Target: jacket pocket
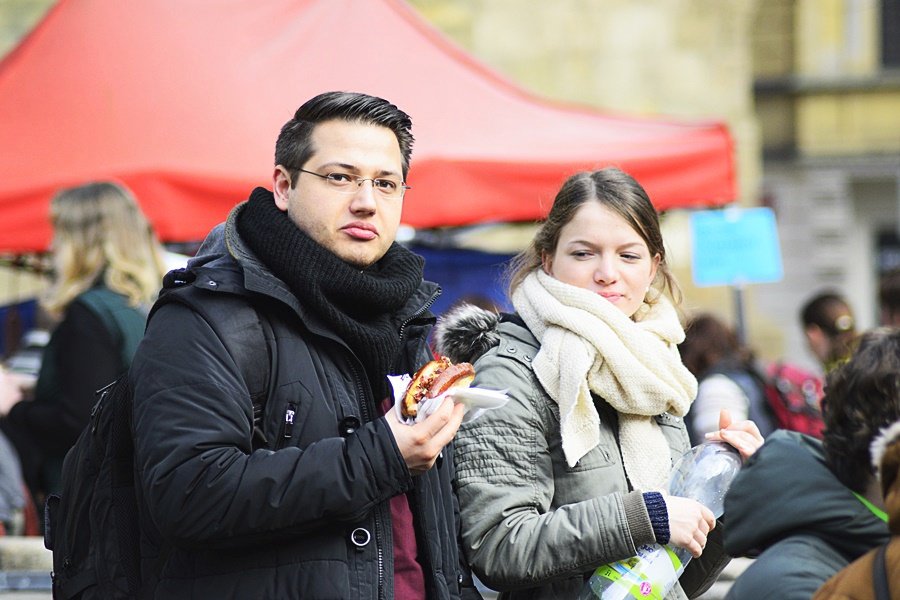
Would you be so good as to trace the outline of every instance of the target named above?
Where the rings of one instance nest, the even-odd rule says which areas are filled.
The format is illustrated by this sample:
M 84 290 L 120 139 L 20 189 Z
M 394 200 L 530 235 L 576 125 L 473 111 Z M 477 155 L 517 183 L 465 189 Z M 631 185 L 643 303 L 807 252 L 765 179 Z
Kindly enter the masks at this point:
M 690 448 L 690 438 L 683 418 L 672 415 L 667 412 L 657 416 L 656 420 L 666 438 L 672 452 L 673 459 L 680 457 L 686 451 Z
M 567 471 L 572 473 L 592 470 L 607 467 L 614 464 L 613 456 L 605 441 L 601 440 L 600 444 L 591 450 L 578 461 L 574 467 L 568 467 L 567 463 L 563 460 Z

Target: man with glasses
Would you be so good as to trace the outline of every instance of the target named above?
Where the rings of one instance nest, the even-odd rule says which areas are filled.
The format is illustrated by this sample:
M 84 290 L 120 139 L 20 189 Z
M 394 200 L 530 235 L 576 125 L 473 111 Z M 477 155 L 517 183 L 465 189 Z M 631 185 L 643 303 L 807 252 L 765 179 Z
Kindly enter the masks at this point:
M 423 259 L 396 243 L 413 140 L 410 117 L 388 101 L 359 93 L 321 93 L 301 106 L 276 141 L 272 191 L 257 187 L 211 234 L 179 279 L 201 303 L 242 297 L 253 306 L 268 340 L 269 368 L 265 411 L 255 420 L 242 369 L 220 334 L 230 323 L 209 323 L 192 308 L 173 302 L 160 307 L 151 320 L 133 365 L 135 450 L 138 469 L 145 566 L 160 573 L 153 593 L 156 598 L 407 599 L 478 597 L 458 552 L 451 443 L 465 410 L 448 399 L 431 416 L 414 425 L 401 424 L 395 415 L 388 375 L 414 372 L 431 357 L 425 340 L 435 319 L 429 308 L 441 290 L 423 279 Z

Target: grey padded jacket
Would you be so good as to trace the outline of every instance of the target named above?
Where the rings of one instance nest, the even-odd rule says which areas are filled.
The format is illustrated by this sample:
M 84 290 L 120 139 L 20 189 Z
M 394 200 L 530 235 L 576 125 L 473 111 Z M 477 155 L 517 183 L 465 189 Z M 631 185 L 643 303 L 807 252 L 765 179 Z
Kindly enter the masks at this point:
M 544 392 L 531 367 L 540 344 L 516 315 L 498 317 L 475 307 L 466 307 L 438 321 L 437 350 L 456 361 L 473 361 L 476 371 L 474 386 L 507 391 L 510 401 L 502 408 L 491 410 L 461 428 L 456 439 L 457 492 L 460 502 L 463 544 L 474 573 L 488 586 L 502 592 L 501 599 L 574 599 L 595 567 L 635 555 L 637 545 L 656 543 L 641 490 L 633 490 L 626 477 L 617 441 L 617 412 L 602 399 L 594 398 L 601 418 L 600 443 L 570 469 L 562 453 L 558 405 Z M 697 596 L 709 587 L 729 560 L 721 547 L 721 523 L 711 533 L 703 557 L 690 561 L 680 581 L 666 599 L 673 600 Z M 668 441 L 674 461 L 690 448 L 684 420 L 668 413 L 655 417 Z

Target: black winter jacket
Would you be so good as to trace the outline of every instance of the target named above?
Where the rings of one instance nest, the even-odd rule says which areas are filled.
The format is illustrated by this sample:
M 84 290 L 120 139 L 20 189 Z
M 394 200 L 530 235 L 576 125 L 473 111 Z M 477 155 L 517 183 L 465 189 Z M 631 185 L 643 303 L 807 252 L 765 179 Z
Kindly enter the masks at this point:
M 458 513 L 452 491 L 452 446 L 445 448 L 434 469 L 414 478 L 408 470 L 386 422 L 380 417 L 360 361 L 327 325 L 302 308 L 286 286 L 257 261 L 239 239 L 234 225 L 239 206 L 225 225 L 213 230 L 191 267 L 198 276 L 192 285 L 209 291 L 209 303 L 224 293 L 248 297 L 269 324 L 270 393 L 263 427 L 271 449 L 252 449 L 252 411 L 247 389 L 231 357 L 209 323 L 186 306 L 174 303 L 162 307 L 151 320 L 133 364 L 135 449 L 143 533 L 143 566 L 151 570 L 164 563 L 154 597 L 170 599 L 389 599 L 393 597 L 393 547 L 389 498 L 408 491 L 429 599 L 460 598 L 461 571 L 457 545 Z M 412 372 L 430 357 L 425 339 L 435 318 L 428 309 L 440 288 L 425 281 L 404 310 L 401 353 L 395 372 Z

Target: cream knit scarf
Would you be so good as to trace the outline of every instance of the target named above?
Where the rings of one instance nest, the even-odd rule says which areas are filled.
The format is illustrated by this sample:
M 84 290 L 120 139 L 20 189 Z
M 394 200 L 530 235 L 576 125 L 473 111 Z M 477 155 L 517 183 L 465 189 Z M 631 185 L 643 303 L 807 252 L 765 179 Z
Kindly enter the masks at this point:
M 684 417 L 697 393 L 697 381 L 681 362 L 676 345 L 684 339 L 684 332 L 673 305 L 662 295 L 651 305 L 643 304 L 632 320 L 611 303 L 593 292 L 558 281 L 538 268 L 526 277 L 513 295 L 513 306 L 542 345 L 533 362 L 534 372 L 545 390 L 560 407 L 562 448 L 570 468 L 599 443 L 599 417 L 591 397 L 592 391 L 609 403 L 619 413 L 619 441 L 626 473 L 633 487 L 644 491 L 665 489 L 671 468 L 670 448 L 654 417 L 664 412 Z

